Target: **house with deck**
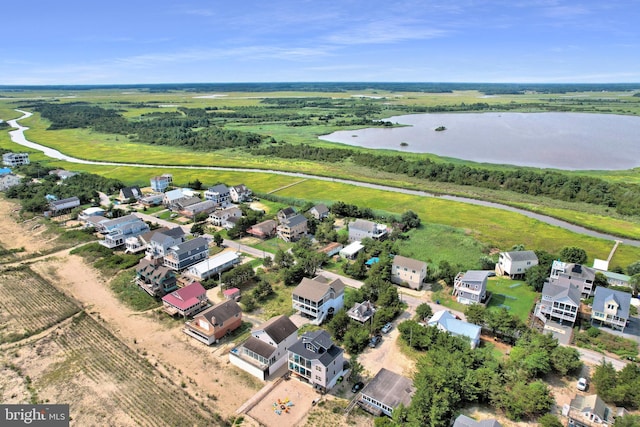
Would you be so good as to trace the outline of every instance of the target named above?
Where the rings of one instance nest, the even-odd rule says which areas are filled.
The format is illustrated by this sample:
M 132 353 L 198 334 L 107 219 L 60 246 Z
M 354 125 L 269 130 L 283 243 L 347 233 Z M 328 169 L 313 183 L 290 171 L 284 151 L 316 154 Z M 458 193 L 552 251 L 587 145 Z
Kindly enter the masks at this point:
M 297 214 L 286 219 L 277 226 L 277 235 L 286 242 L 293 242 L 298 240 L 308 232 L 308 220 L 303 214 Z
M 344 374 L 345 370 L 343 349 L 334 344 L 328 332 L 324 330 L 317 330 L 315 331 L 306 332 L 288 349 L 288 370 L 293 377 L 309 383 L 316 389 L 322 392 L 330 390 L 337 382 L 338 378 Z
M 15 153 L 9 152 L 11 153 L 3 153 L 3 165 L 10 167 L 14 167 L 24 165 L 28 165 L 30 162 L 28 153 Z
M 63 214 L 68 213 L 73 209 L 80 206 L 80 201 L 78 197 L 73 196 L 73 197 L 57 200 L 50 201 L 49 204 L 48 209 L 50 213 L 49 216 L 55 216 Z
M 131 237 L 135 237 L 150 231 L 148 224 L 134 215 L 127 215 L 127 216 L 96 224 L 101 229 L 105 239 L 98 242 L 108 248 L 115 248 L 124 245 L 126 240 Z
M 282 223 L 287 221 L 294 216 L 298 214 L 296 211 L 293 207 L 289 206 L 278 211 L 276 215 L 276 217 L 279 223 Z
M 396 373 L 385 368 L 381 368 L 374 377 L 361 391 L 357 399 L 357 403 L 361 408 L 370 413 L 377 416 L 385 415 L 391 417 L 393 416 L 393 411 L 402 404 L 405 407 L 409 407 L 411 403 L 412 398 L 416 391 L 412 380 Z
M 229 187 L 229 192 L 230 198 L 233 203 L 241 203 L 246 202 L 251 200 L 252 196 L 252 191 L 243 184 L 238 185 Z
M 209 252 L 208 241 L 202 237 L 197 237 L 195 238 L 178 244 L 167 249 L 164 258 L 164 265 L 176 271 L 181 271 L 195 264 L 208 258 Z
M 170 248 L 185 242 L 186 238 L 184 230 L 180 227 L 169 228 L 165 227 L 157 230 L 150 236 L 146 247 L 145 256 L 148 259 L 164 258 L 167 252 Z
M 360 323 L 365 323 L 372 319 L 374 314 L 376 310 L 373 304 L 369 300 L 357 303 L 350 309 L 347 312 L 348 317 Z
M 487 283 L 489 272 L 482 270 L 470 270 L 464 273 L 460 272 L 454 279 L 454 294 L 457 298 L 457 301 L 467 305 L 476 303 L 485 305 L 487 293 Z
M 146 207 L 150 207 L 157 206 L 161 205 L 164 199 L 164 195 L 161 193 L 154 193 L 146 195 L 139 199 L 139 203 Z
M 12 187 L 13 187 L 20 184 L 22 180 L 22 178 L 12 173 L 8 173 L 10 174 L 6 174 L 0 175 L 0 191 L 5 191 Z
M 233 228 L 235 224 L 228 219 L 233 218 L 238 218 L 242 217 L 242 210 L 235 206 L 231 206 L 226 208 L 217 210 L 209 214 L 209 220 L 214 226 L 218 226 L 227 229 Z
M 512 279 L 522 279 L 528 269 L 538 264 L 538 258 L 534 251 L 511 251 L 509 252 L 500 252 L 498 261 L 495 267 L 495 271 L 498 276 L 508 276 Z
M 357 219 L 348 225 L 348 242 L 361 241 L 365 238 L 371 238 L 375 240 L 380 240 L 386 237 L 389 228 L 386 225 L 363 219 Z
M 162 265 L 156 260 L 151 260 L 144 258 L 140 260 L 136 270 L 136 284 L 151 296 L 156 297 L 160 297 L 177 290 L 177 280 L 174 271 Z
M 173 183 L 173 178 L 172 174 L 164 174 L 157 176 L 155 176 L 150 179 L 150 183 L 151 189 L 155 192 L 162 193 Z
M 576 285 L 566 282 L 560 283 L 547 281 L 543 286 L 541 298 L 535 309 L 535 315 L 544 322 L 550 320 L 564 324 L 574 325 L 579 312 L 580 302 L 580 288 Z
M 204 287 L 198 282 L 194 282 L 184 287 L 176 290 L 162 297 L 163 307 L 164 311 L 172 316 L 179 315 L 183 317 L 192 316 L 205 309 L 209 304 Z
M 205 191 L 204 196 L 205 200 L 213 201 L 216 206 L 227 207 L 231 202 L 230 190 L 225 184 L 219 184 L 209 188 Z
M 264 381 L 287 362 L 288 351 L 298 340 L 297 333 L 298 329 L 288 316 L 281 315 L 272 318 L 253 330 L 250 337 L 239 346 L 231 350 L 229 357 L 230 363 Z
M 551 273 L 549 278 L 549 282 L 562 285 L 570 284 L 579 287 L 581 295 L 581 298 L 585 299 L 593 296 L 594 290 L 594 284 L 596 270 L 593 268 L 574 263 L 568 263 L 557 260 L 554 260 L 552 266 Z
M 320 325 L 328 315 L 333 314 L 344 307 L 344 294 L 345 284 L 339 279 L 330 279 L 321 275 L 313 279 L 303 278 L 300 284 L 293 290 L 292 297 L 292 304 L 293 308 L 304 316 L 311 319 L 311 323 L 315 325 Z
M 239 328 L 242 324 L 242 312 L 240 306 L 233 300 L 227 300 L 197 314 L 192 320 L 186 322 L 183 331 L 188 335 L 207 345 L 211 345 L 220 341 L 223 337 Z
M 178 212 L 186 218 L 195 219 L 199 215 L 208 215 L 216 209 L 217 205 L 213 201 L 209 200 L 199 201 L 191 205 L 185 207 Z
M 131 201 L 136 201 L 143 197 L 143 194 L 139 187 L 140 186 L 130 186 L 128 187 L 124 187 L 120 190 L 118 196 L 115 198 L 122 203 L 127 203 Z
M 624 331 L 630 316 L 631 294 L 629 293 L 601 287 L 597 287 L 595 293 L 592 305 L 591 324 L 595 323 L 603 326 L 607 326 L 613 329 Z
M 425 262 L 402 256 L 398 255 L 393 257 L 391 272 L 391 282 L 400 285 L 406 284 L 409 288 L 420 290 L 423 282 L 427 274 L 427 263 Z
M 613 427 L 616 417 L 625 415 L 627 411 L 623 408 L 614 408 L 607 405 L 596 393 L 592 395 L 576 395 L 570 402 L 570 404 L 565 404 L 562 409 L 562 415 L 568 419 L 567 427 Z

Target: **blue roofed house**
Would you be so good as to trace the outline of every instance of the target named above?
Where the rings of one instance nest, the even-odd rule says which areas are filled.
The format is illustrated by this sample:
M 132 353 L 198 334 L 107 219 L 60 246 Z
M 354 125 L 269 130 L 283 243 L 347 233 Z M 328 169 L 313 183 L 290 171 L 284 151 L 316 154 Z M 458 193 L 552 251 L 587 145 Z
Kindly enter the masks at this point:
M 470 343 L 472 349 L 477 347 L 480 342 L 481 328 L 480 326 L 463 321 L 457 318 L 447 310 L 442 310 L 435 313 L 428 322 L 428 326 L 436 326 L 439 330 L 450 333 L 451 335 L 463 337 L 469 339 Z
M 476 303 L 481 304 L 485 304 L 487 283 L 489 272 L 482 270 L 470 270 L 464 273 L 460 272 L 455 278 L 454 283 L 454 294 L 457 298 L 457 301 L 463 304 L 472 304 Z
M 323 392 L 331 389 L 336 384 L 339 377 L 344 374 L 344 364 L 343 349 L 334 344 L 328 332 L 324 330 L 313 331 L 305 332 L 288 350 L 288 370 L 293 376 L 309 383 L 315 388 Z
M 630 293 L 610 289 L 602 287 L 597 287 L 595 293 L 592 305 L 591 323 L 598 322 L 598 324 L 608 326 L 614 329 L 618 329 L 623 331 L 629 318 L 630 311 L 631 295 Z
M 209 254 L 209 249 L 207 240 L 201 236 L 196 238 L 180 243 L 167 249 L 164 258 L 164 265 L 174 270 L 181 271 L 207 258 Z

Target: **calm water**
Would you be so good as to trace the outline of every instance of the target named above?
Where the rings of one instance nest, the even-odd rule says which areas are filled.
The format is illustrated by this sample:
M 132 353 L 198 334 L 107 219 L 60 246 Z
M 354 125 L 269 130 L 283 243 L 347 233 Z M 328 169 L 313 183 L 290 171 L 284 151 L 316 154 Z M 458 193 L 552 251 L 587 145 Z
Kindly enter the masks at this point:
M 617 115 L 573 113 L 445 113 L 396 116 L 385 120 L 412 126 L 393 128 L 372 128 L 350 131 L 339 131 L 319 138 L 324 140 L 369 148 L 388 149 L 421 153 L 427 153 L 479 162 L 498 163 L 545 168 L 622 170 L 640 166 L 640 117 Z M 438 132 L 433 129 L 444 125 L 447 130 Z

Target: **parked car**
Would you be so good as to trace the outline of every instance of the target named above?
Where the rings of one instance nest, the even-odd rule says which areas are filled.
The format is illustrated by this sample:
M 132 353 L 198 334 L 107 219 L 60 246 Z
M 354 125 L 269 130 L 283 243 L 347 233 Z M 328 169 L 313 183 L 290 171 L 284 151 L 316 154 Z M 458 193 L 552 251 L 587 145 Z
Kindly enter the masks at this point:
M 583 377 L 579 379 L 577 383 L 577 389 L 580 391 L 586 391 L 586 390 L 588 387 L 588 382 L 586 378 Z
M 372 337 L 369 343 L 369 347 L 374 348 L 381 342 L 381 336 L 377 335 L 373 337 Z
M 354 384 L 351 390 L 353 393 L 357 393 L 359 391 L 364 387 L 364 383 L 362 382 L 358 382 Z
M 382 327 L 381 332 L 386 334 L 390 332 L 393 327 L 393 324 L 389 322 L 390 323 L 387 323 Z

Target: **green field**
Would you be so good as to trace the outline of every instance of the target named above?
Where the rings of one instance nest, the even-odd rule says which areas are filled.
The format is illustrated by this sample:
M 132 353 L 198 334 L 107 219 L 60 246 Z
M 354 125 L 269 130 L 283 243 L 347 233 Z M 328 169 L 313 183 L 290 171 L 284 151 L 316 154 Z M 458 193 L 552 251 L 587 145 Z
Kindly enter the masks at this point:
M 488 280 L 487 285 L 487 291 L 492 293 L 492 297 L 488 305 L 489 308 L 496 307 L 503 307 L 508 309 L 510 313 L 518 316 L 525 324 L 534 305 L 537 295 L 524 281 L 512 280 L 505 278 L 499 278 L 493 277 Z

